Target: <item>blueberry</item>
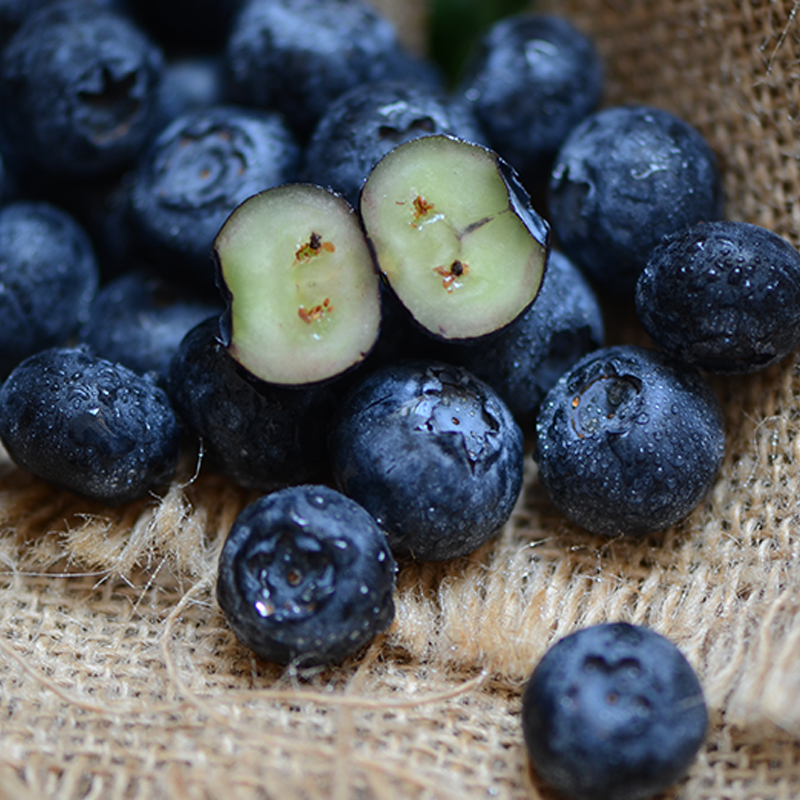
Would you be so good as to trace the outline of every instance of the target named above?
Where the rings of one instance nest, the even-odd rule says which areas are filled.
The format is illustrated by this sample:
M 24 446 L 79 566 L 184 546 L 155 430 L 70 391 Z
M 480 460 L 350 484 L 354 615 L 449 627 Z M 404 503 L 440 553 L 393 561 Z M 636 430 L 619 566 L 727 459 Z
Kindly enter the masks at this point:
M 657 345 L 675 357 L 708 371 L 728 373 L 744 373 L 762 369 L 780 360 L 800 344 L 800 253 L 788 242 L 769 230 L 748 223 L 722 221 L 699 224 L 666 237 L 652 254 L 636 287 L 636 307 L 643 326 Z
M 484 36 L 468 64 L 466 76 L 462 79 L 459 91 L 471 104 L 488 137 L 489 144 L 525 176 L 536 175 L 547 166 L 572 129 L 595 109 L 601 98 L 603 79 L 602 63 L 590 39 L 577 30 L 567 19 L 555 16 L 522 14 L 507 17 L 494 24 Z
M 587 628 L 561 639 L 544 656 L 534 671 L 524 692 L 522 708 L 523 733 L 533 768 L 544 780 L 572 800 L 642 800 L 657 794 L 673 784 L 688 768 L 702 744 L 707 726 L 707 713 L 701 685 L 688 661 L 671 642 L 649 629 L 624 623 L 608 623 Z
M 85 231 L 70 215 L 50 204 L 18 201 L 0 209 L 0 374 L 5 376 L 23 359 L 41 350 L 65 343 L 87 317 L 98 284 L 98 270 L 91 242 Z
M 225 106 L 216 106 L 177 118 L 151 143 L 137 169 L 131 193 L 132 216 L 143 237 L 148 252 L 171 268 L 181 268 L 209 286 L 213 283 L 212 243 L 221 226 L 233 210 L 249 196 L 293 178 L 299 156 L 298 146 L 279 115 L 269 112 Z
M 582 357 L 603 344 L 604 328 L 601 309 L 595 293 L 581 272 L 562 253 L 551 251 L 547 264 L 541 290 L 530 308 L 498 334 L 470 345 L 448 345 L 440 350 L 441 358 L 460 364 L 494 388 L 506 403 L 523 430 L 533 430 L 540 403 L 559 378 Z
M 218 602 L 237 639 L 267 661 L 304 666 L 337 663 L 366 644 L 390 625 L 394 616 L 393 588 L 396 568 L 385 537 L 370 515 L 353 501 L 326 486 L 303 486 L 287 488 L 259 499 L 241 512 L 227 537 L 220 556 L 217 589 Z
M 540 479 L 554 505 L 569 518 L 591 532 L 604 535 L 627 534 L 637 536 L 661 530 L 681 520 L 701 501 L 710 488 L 721 465 L 724 452 L 724 426 L 718 401 L 707 383 L 692 369 L 655 350 L 623 345 L 599 350 L 583 358 L 556 384 L 543 401 L 536 429 L 536 450 Z
M 163 58 L 160 50 L 126 17 L 94 4 L 76 2 L 55 4 L 27 17 L 2 52 L 0 63 L 0 101 L 4 110 L 0 122 L 11 147 L 41 169 L 77 177 L 121 169 L 136 156 L 159 122 L 159 87 L 163 71 Z
M 316 127 L 308 145 L 305 156 L 304 176 L 306 180 L 329 186 L 343 194 L 353 205 L 357 205 L 359 189 L 376 162 L 398 144 L 429 134 L 448 134 L 479 143 L 483 141 L 483 136 L 470 110 L 441 93 L 404 82 L 388 82 L 360 85 L 347 92 L 331 103 Z
M 652 251 L 663 236 L 698 222 L 720 219 L 722 211 L 720 182 L 713 153 L 700 133 L 679 118 L 659 109 L 635 106 L 602 110 L 588 117 L 572 131 L 557 155 L 551 177 L 549 199 L 552 225 L 562 249 L 601 288 L 610 293 L 632 296 L 636 281 Z
M 124 365 L 141 374 L 153 372 L 161 384 L 166 382 L 170 361 L 188 331 L 213 314 L 220 314 L 223 306 L 183 297 L 179 289 L 158 278 L 139 272 L 131 272 L 116 279 L 99 291 L 90 308 L 88 318 L 80 331 L 80 339 L 98 356 Z
M 441 560 L 469 554 L 489 539 L 507 521 L 521 489 L 523 468 L 522 435 L 509 410 L 492 389 L 460 368 L 432 361 L 409 361 L 388 365 L 363 378 L 342 402 L 331 436 L 331 458 L 335 477 L 341 490 L 365 507 L 386 531 L 393 551 L 423 560 Z
M 397 55 L 400 49 L 394 28 L 389 21 L 361 0 L 247 0 L 235 21 L 228 42 L 226 57 L 234 99 L 241 104 L 276 109 L 283 114 L 294 131 L 304 140 L 308 137 L 329 104 L 346 91 L 362 83 L 403 77 L 404 63 Z
M 150 379 L 142 377 L 122 366 L 93 356 L 81 349 L 56 348 L 44 351 L 25 360 L 11 374 L 0 391 L 0 436 L 11 458 L 21 467 L 54 484 L 108 504 L 116 504 L 145 496 L 151 487 L 169 480 L 176 467 L 179 451 L 179 427 L 166 396 Z
M 183 57 L 167 61 L 161 88 L 161 115 L 165 125 L 177 117 L 203 109 L 224 104 L 226 98 L 224 84 L 224 76 L 222 60 L 218 57 L 209 56 L 205 57 Z
M 263 490 L 308 480 L 326 464 L 326 438 L 334 407 L 332 391 L 326 387 L 308 387 L 293 389 L 273 386 L 249 376 L 231 357 L 217 339 L 219 331 L 218 318 L 211 318 L 197 326 L 185 336 L 171 362 L 168 387 L 169 395 L 182 422 L 195 435 L 201 437 L 208 455 L 228 477 L 245 487 Z

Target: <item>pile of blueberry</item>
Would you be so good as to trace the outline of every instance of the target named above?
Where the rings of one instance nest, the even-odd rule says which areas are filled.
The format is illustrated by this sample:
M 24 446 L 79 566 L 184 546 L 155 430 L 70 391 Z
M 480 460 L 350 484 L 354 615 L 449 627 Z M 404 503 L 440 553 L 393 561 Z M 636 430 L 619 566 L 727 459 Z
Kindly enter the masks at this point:
M 137 499 L 171 479 L 184 437 L 202 442 L 207 459 L 234 482 L 266 494 L 241 514 L 221 551 L 217 597 L 235 635 L 263 658 L 302 666 L 339 662 L 392 623 L 395 558 L 442 560 L 468 555 L 495 535 L 509 518 L 522 487 L 524 434 L 531 436 L 539 478 L 556 508 L 594 534 L 643 536 L 672 526 L 704 499 L 720 468 L 726 440 L 718 402 L 698 370 L 739 374 L 772 365 L 800 344 L 800 254 L 782 238 L 754 225 L 724 221 L 715 157 L 698 131 L 663 110 L 636 106 L 597 110 L 604 69 L 591 42 L 564 19 L 539 16 L 508 17 L 486 33 L 456 89 L 447 91 L 437 67 L 404 51 L 391 24 L 360 0 L 37 0 L 0 3 L 0 291 L 0 436 L 14 462 L 53 483 L 109 505 Z M 537 771 L 573 798 L 644 798 L 673 780 L 691 760 L 706 728 L 702 693 L 687 665 L 653 634 L 618 625 L 559 643 L 536 670 L 523 703 L 526 739 Z M 623 345 L 603 348 L 602 298 L 630 303 L 659 350 Z M 533 209 L 527 189 L 547 195 L 545 217 Z M 678 729 L 672 749 L 646 750 Z M 598 771 L 611 762 L 622 786 Z M 613 753 L 597 757 L 598 740 Z

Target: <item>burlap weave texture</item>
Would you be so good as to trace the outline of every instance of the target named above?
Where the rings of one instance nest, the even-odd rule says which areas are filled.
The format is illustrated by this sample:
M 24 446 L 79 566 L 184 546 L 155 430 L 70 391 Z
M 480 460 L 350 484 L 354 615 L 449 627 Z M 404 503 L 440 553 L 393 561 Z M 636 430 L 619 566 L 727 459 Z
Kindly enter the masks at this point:
M 588 624 L 616 618 L 649 625 L 678 644 L 700 674 L 713 716 L 708 741 L 687 778 L 666 796 L 677 798 L 794 798 L 800 796 L 800 539 L 797 528 L 800 457 L 800 354 L 759 375 L 712 380 L 725 412 L 728 441 L 723 471 L 707 501 L 680 526 L 642 541 L 600 540 L 568 524 L 546 503 L 529 456 L 524 494 L 503 533 L 471 557 L 442 565 L 405 564 L 399 577 L 397 621 L 386 635 L 338 669 L 300 675 L 252 659 L 227 630 L 212 595 L 216 553 L 236 513 L 253 497 L 203 467 L 195 477 L 195 455 L 187 452 L 178 479 L 164 496 L 110 510 L 57 491 L 3 461 L 0 478 L 0 796 L 9 798 L 220 799 L 553 797 L 528 771 L 518 719 L 520 691 L 535 661 L 555 639 Z M 729 217 L 763 224 L 800 245 L 798 110 L 800 106 L 800 3 L 787 0 L 665 0 L 659 4 L 628 0 L 554 0 L 547 7 L 569 15 L 597 40 L 608 65 L 607 104 L 644 101 L 677 113 L 703 130 L 722 163 Z M 645 339 L 633 322 L 613 327 L 614 340 Z

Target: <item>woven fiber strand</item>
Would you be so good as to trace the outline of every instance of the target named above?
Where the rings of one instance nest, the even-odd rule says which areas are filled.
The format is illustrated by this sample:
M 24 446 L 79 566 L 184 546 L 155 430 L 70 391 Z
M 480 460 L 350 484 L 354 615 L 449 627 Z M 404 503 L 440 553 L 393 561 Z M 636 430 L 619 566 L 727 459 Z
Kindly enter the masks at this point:
M 0 462 L 0 798 L 204 800 L 394 798 L 554 798 L 528 770 L 518 719 L 522 686 L 534 663 L 554 640 L 583 626 L 616 618 L 649 625 L 679 645 L 702 677 L 711 711 L 709 738 L 688 776 L 664 797 L 693 800 L 800 797 L 800 538 L 796 529 L 800 452 L 800 359 L 796 356 L 759 375 L 713 380 L 724 409 L 729 440 L 722 473 L 707 501 L 679 526 L 642 541 L 600 540 L 562 520 L 543 497 L 529 455 L 523 495 L 502 533 L 473 556 L 447 564 L 404 564 L 399 576 L 397 621 L 388 632 L 340 668 L 299 674 L 253 659 L 228 632 L 213 596 L 214 570 L 221 541 L 238 511 L 255 497 L 225 481 L 204 465 L 195 478 L 195 456 L 187 453 L 176 481 L 162 497 L 109 509 L 52 489 L 4 461 Z M 612 0 L 561 1 L 557 6 L 596 37 L 608 63 L 608 103 L 645 101 L 678 113 L 704 131 L 722 162 L 730 217 L 761 223 L 799 243 L 797 127 L 800 3 L 669 0 L 661 4 Z M 642 335 L 630 324 L 617 337 Z

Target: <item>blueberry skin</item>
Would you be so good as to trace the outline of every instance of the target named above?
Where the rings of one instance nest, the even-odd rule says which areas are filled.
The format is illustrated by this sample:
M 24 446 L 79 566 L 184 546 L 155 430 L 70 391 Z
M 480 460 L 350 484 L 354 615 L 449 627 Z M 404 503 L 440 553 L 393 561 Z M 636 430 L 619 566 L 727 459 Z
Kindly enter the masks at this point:
M 648 628 L 617 622 L 585 628 L 560 640 L 546 653 L 533 672 L 524 692 L 521 717 L 524 736 L 530 759 L 537 774 L 571 800 L 642 800 L 656 795 L 674 783 L 692 763 L 704 739 L 707 727 L 707 713 L 702 687 L 690 664 L 671 642 Z
M 213 284 L 214 272 L 211 254 L 213 241 L 220 228 L 232 211 L 249 196 L 294 178 L 299 158 L 298 146 L 279 114 L 230 106 L 217 106 L 179 117 L 166 127 L 150 145 L 137 168 L 131 192 L 131 210 L 134 223 L 141 232 L 147 252 L 174 269 L 182 268 L 208 286 Z
M 434 562 L 469 554 L 493 536 L 508 519 L 521 489 L 523 468 L 523 436 L 509 410 L 492 389 L 461 368 L 433 361 L 402 361 L 376 370 L 355 386 L 341 404 L 331 435 L 331 461 L 338 488 L 365 507 L 385 530 L 394 553 Z
M 595 534 L 642 536 L 666 528 L 684 518 L 707 494 L 721 466 L 725 442 L 724 426 L 719 404 L 712 390 L 696 371 L 658 351 L 624 345 L 597 350 L 577 363 L 544 398 L 536 428 L 536 455 L 540 479 L 553 504 L 572 521 Z
M 202 438 L 207 454 L 227 476 L 240 485 L 250 489 L 271 490 L 279 486 L 307 481 L 326 464 L 328 430 L 335 408 L 335 398 L 328 386 L 314 386 L 295 389 L 274 386 L 254 378 L 237 365 L 219 341 L 219 320 L 215 317 L 199 324 L 185 336 L 171 362 L 167 389 L 173 404 L 183 424 L 190 432 Z
M 397 55 L 401 51 L 394 28 L 390 22 L 361 0 L 248 0 L 236 18 L 228 42 L 226 57 L 232 95 L 239 104 L 279 110 L 300 138 L 306 140 L 330 103 L 347 90 L 364 83 L 403 77 L 408 64 Z
M 724 373 L 746 373 L 760 370 L 782 359 L 800 344 L 800 253 L 788 242 L 765 228 L 742 222 L 721 221 L 700 224 L 666 237 L 654 251 L 638 281 L 635 295 L 637 311 L 643 326 L 657 345 L 676 358 L 708 371 Z
M 12 372 L 0 391 L 0 437 L 15 463 L 46 481 L 110 505 L 114 505 L 145 496 L 150 488 L 168 481 L 174 472 L 179 454 L 180 434 L 176 419 L 165 393 L 148 378 L 140 376 L 124 367 L 91 355 L 83 349 L 53 348 L 28 358 Z
M 721 186 L 713 153 L 700 133 L 680 119 L 662 110 L 641 106 L 607 108 L 588 117 L 572 131 L 556 157 L 549 186 L 549 200 L 552 226 L 562 248 L 600 289 L 610 293 L 632 297 L 636 281 L 651 253 L 663 236 L 699 222 L 720 219 L 722 214 Z
M 91 3 L 58 3 L 26 18 L 3 51 L 0 60 L 0 104 L 4 110 L 0 125 L 12 149 L 42 170 L 75 176 L 94 175 L 119 169 L 133 160 L 159 123 L 159 87 L 163 71 L 162 53 L 128 18 Z
M 555 16 L 520 14 L 504 18 L 493 25 L 479 43 L 469 62 L 458 91 L 470 103 L 487 134 L 490 145 L 524 175 L 537 174 L 548 164 L 573 128 L 595 109 L 601 99 L 603 83 L 603 68 L 601 60 L 591 40 L 575 28 L 567 19 Z
M 603 345 L 604 327 L 600 304 L 589 283 L 575 265 L 559 252 L 551 250 L 540 291 L 531 307 L 497 335 L 471 345 L 447 345 L 439 352 L 442 358 L 460 364 L 494 388 L 506 403 L 524 431 L 533 431 L 541 402 L 560 377 L 582 357 Z
M 360 648 L 389 626 L 394 618 L 393 590 L 396 567 L 384 535 L 371 516 L 355 502 L 328 487 L 307 485 L 288 488 L 263 497 L 244 509 L 235 522 L 220 553 L 216 598 L 237 639 L 265 660 L 304 667 L 337 663 Z
M 0 374 L 5 376 L 23 359 L 41 350 L 65 343 L 87 317 L 98 283 L 98 270 L 91 242 L 83 229 L 70 215 L 50 204 L 18 201 L 0 209 Z
M 354 207 L 358 206 L 359 191 L 371 169 L 387 153 L 396 146 L 412 139 L 431 134 L 447 134 L 480 143 L 485 140 L 470 110 L 441 93 L 404 82 L 386 82 L 358 86 L 333 101 L 317 125 L 306 149 L 303 173 L 306 180 L 328 186 L 343 194 Z
M 80 330 L 80 340 L 98 356 L 124 365 L 140 374 L 154 373 L 159 384 L 166 385 L 170 362 L 186 334 L 199 323 L 211 316 L 222 312 L 222 305 L 183 298 L 176 288 L 155 277 L 139 272 L 133 272 L 117 278 L 98 292 L 90 308 L 88 318 Z

